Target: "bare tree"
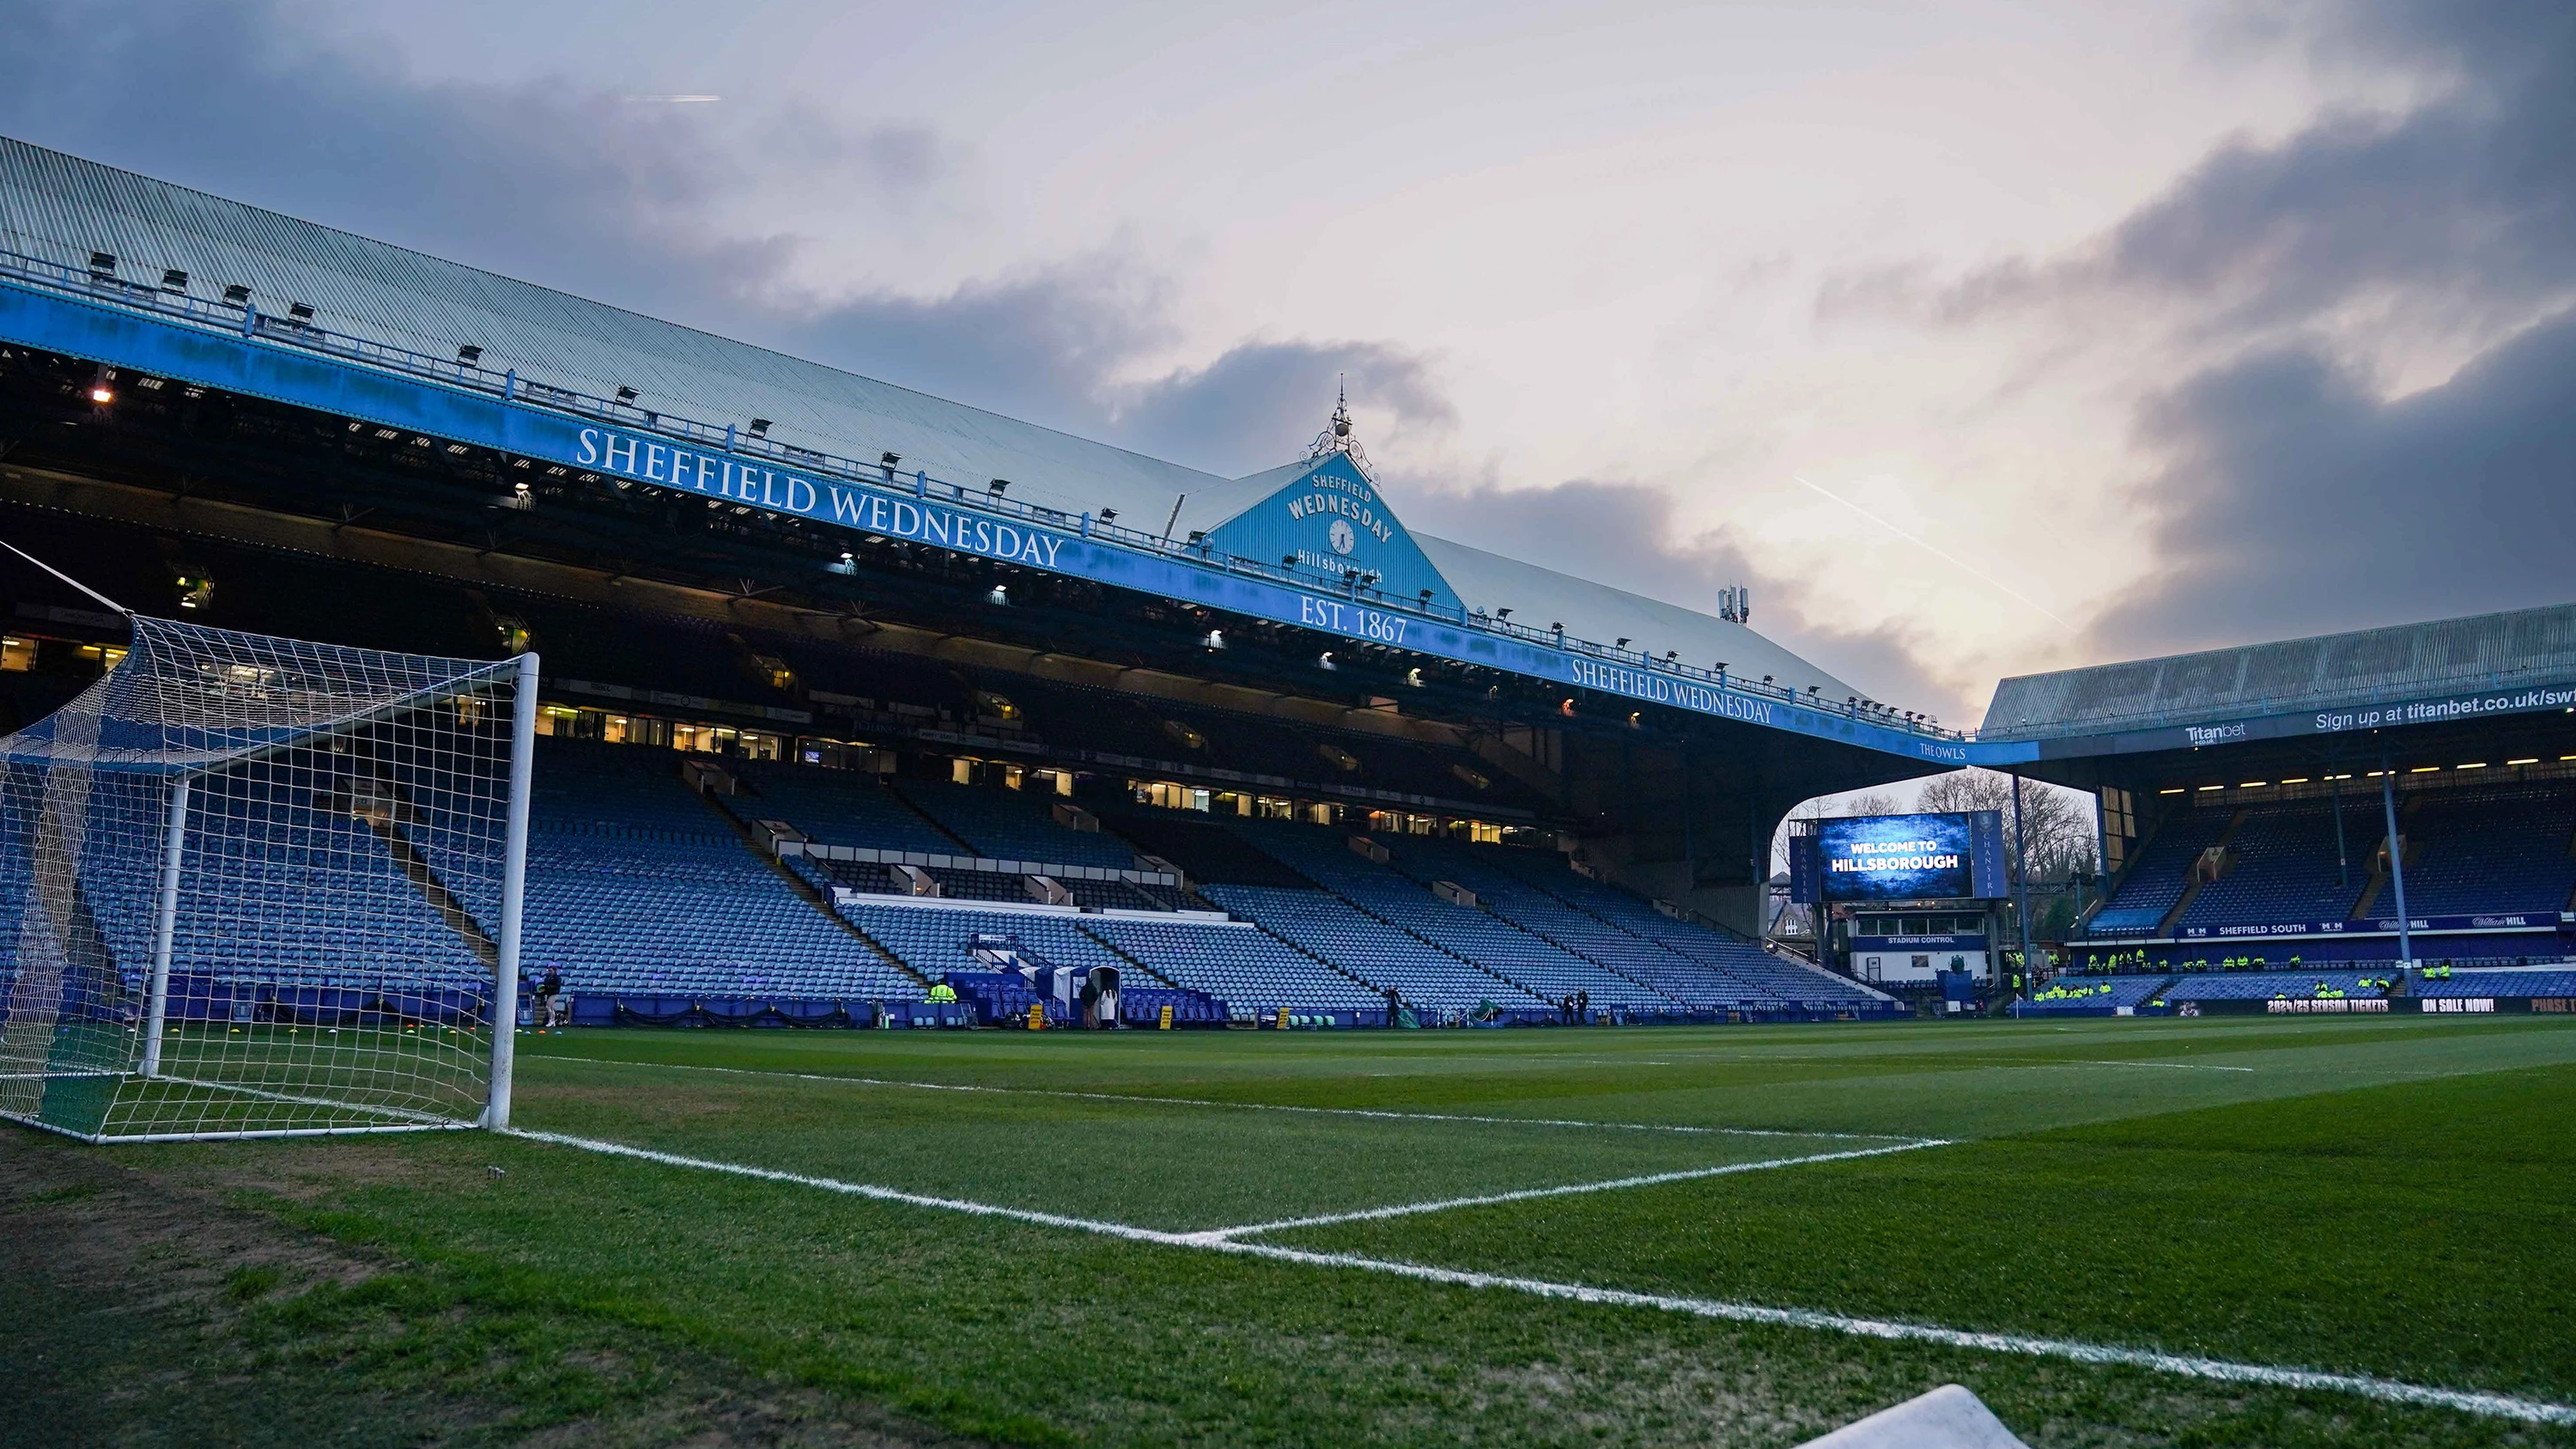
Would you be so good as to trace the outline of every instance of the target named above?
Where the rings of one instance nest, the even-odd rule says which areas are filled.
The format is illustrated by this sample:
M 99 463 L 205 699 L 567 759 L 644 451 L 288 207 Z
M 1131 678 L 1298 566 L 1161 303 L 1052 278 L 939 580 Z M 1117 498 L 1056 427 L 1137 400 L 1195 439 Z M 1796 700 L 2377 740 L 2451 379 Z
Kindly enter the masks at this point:
M 2063 881 L 2073 874 L 2095 868 L 2096 838 L 2091 797 L 2080 792 L 2026 779 L 2021 788 L 2021 816 L 2027 839 L 2028 874 L 2033 883 Z M 1973 768 L 1931 778 L 1921 788 L 1916 809 L 1930 814 L 1995 809 L 2003 818 L 2009 869 L 2020 854 L 2014 832 L 2013 778 L 1998 772 Z
M 1820 797 L 1807 800 L 1792 808 L 1776 828 L 1772 854 L 1774 872 L 1788 869 L 1788 841 L 1793 823 L 1829 818 L 1844 818 L 1898 813 L 1902 808 L 1894 797 L 1879 791 L 1871 791 L 1846 799 Z

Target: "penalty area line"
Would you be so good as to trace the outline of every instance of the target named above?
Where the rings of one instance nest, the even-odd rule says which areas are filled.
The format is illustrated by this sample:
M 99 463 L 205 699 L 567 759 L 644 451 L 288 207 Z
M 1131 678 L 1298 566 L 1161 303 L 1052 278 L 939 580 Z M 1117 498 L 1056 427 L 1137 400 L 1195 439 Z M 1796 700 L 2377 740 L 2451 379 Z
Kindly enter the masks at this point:
M 1369 1272 L 1446 1286 L 1505 1291 L 1589 1305 L 1647 1309 L 1713 1319 L 2113 1367 L 2128 1367 L 2216 1382 L 2348 1394 L 2385 1402 L 2447 1409 L 2481 1417 L 2554 1425 L 2576 1425 L 2576 1406 L 2492 1393 L 2447 1389 L 2369 1376 L 2232 1361 L 2080 1341 L 1978 1331 L 1678 1295 L 1655 1294 L 1287 1247 L 1232 1237 L 1167 1232 L 1120 1223 L 909 1192 L 900 1189 L 692 1157 L 566 1134 L 505 1127 L 503 1135 L 599 1154 L 790 1185 L 887 1202 L 1077 1231 L 1124 1240 L 1337 1270 Z
M 1527 1189 L 1406 1204 L 1212 1230 L 1186 1236 L 1191 1242 L 1208 1243 L 1289 1230 L 1385 1219 L 1475 1207 L 1622 1190 L 1826 1162 L 1856 1159 L 1951 1145 L 1946 1139 L 1922 1139 L 1890 1145 L 1671 1171 L 1597 1182 Z
M 1412 1112 L 1383 1109 L 1347 1108 L 971 1084 L 924 1082 L 836 1074 L 795 1072 L 569 1055 L 548 1055 L 524 1060 L 683 1071 L 880 1088 L 972 1094 L 1014 1095 L 1101 1102 L 1352 1117 L 1379 1120 L 1647 1132 L 1695 1135 L 1794 1138 L 1917 1144 L 1923 1140 L 1894 1134 L 1788 1129 L 1772 1129 Z

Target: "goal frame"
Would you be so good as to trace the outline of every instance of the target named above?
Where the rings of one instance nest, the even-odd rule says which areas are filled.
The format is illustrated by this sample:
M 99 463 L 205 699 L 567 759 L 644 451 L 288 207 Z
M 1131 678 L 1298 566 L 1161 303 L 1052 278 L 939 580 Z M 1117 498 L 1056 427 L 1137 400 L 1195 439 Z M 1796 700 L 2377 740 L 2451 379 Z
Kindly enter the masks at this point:
M 38 1113 L 0 1112 L 0 1118 L 95 1145 L 327 1136 L 470 1129 L 507 1130 L 511 1123 L 526 878 L 539 682 L 539 656 L 532 651 L 498 662 L 486 678 L 505 677 L 510 681 L 512 710 L 498 901 L 491 938 L 495 955 L 488 1027 L 490 1033 L 483 1104 L 473 1118 L 304 1126 L 205 1128 L 121 1133 L 109 1130 L 106 1117 L 87 1133 Z M 197 782 L 289 747 L 341 732 L 378 716 L 382 706 L 299 733 L 292 741 L 172 772 L 154 873 L 145 996 L 139 1015 L 139 1041 L 123 1069 L 92 1073 L 134 1081 L 206 1084 L 164 1074 L 164 1044 L 169 1032 L 170 989 L 177 945 L 177 928 Z M 279 1098 L 324 1107 L 341 1105 L 316 1098 Z M 270 1097 L 251 1088 L 223 1087 Z M 402 1116 L 395 1108 L 371 1109 Z

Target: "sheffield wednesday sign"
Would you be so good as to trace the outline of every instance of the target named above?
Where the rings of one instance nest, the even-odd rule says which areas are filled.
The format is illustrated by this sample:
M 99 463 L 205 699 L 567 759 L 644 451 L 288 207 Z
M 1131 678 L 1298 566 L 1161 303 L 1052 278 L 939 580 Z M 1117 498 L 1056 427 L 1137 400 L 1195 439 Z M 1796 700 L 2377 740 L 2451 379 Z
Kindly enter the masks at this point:
M 1584 651 L 1371 604 L 1358 586 L 1342 596 L 1226 569 L 1219 554 L 1275 559 L 1290 551 L 1350 559 L 1374 592 L 1453 611 L 1461 606 L 1450 588 L 1348 460 L 1336 454 L 1209 536 L 1206 557 L 1166 552 L 1089 534 L 1088 518 L 1015 515 L 936 497 L 926 480 L 861 481 L 798 471 L 752 455 L 683 441 L 316 347 L 251 336 L 182 317 L 0 279 L 0 339 L 273 402 L 786 515 L 995 559 L 1336 635 L 1937 763 L 2009 764 L 2038 758 L 2040 746 L 2024 742 L 1965 742 L 1895 729 L 1819 706 L 1589 656 Z M 1271 537 L 1226 538 L 1238 525 L 1276 530 Z M 1369 490 L 1324 485 L 1327 476 Z

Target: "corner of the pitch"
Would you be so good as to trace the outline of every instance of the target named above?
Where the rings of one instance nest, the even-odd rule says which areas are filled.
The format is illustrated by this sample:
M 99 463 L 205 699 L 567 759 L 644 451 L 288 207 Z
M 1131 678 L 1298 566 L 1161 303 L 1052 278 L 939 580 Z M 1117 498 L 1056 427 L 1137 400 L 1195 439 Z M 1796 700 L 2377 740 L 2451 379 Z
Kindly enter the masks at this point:
M 2028 1449 L 1971 1390 L 1953 1382 L 1807 1442 L 1799 1449 Z

